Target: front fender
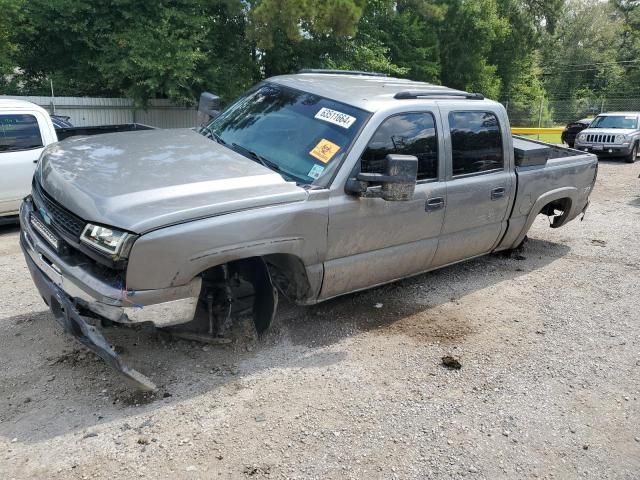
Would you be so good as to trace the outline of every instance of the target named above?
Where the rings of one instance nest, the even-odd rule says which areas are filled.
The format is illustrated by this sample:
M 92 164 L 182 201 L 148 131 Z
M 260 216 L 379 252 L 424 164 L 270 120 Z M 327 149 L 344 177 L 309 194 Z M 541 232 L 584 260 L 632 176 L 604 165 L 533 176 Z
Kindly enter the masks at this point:
M 323 260 L 326 253 L 326 244 L 328 217 L 328 194 L 319 192 L 311 196 L 307 201 L 241 211 L 170 226 L 145 234 L 137 240 L 132 249 L 127 269 L 127 287 L 136 290 L 155 289 L 160 285 L 175 286 L 186 284 L 204 271 L 216 266 L 237 260 L 279 254 L 290 255 L 298 258 L 308 271 L 321 282 Z

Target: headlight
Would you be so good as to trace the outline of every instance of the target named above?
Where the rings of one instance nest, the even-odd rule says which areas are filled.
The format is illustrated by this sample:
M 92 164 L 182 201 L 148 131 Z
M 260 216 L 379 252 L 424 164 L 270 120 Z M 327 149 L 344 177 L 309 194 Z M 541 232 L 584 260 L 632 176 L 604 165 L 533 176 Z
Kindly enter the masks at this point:
M 137 236 L 126 232 L 109 227 L 92 224 L 88 223 L 81 234 L 80 240 L 84 243 L 96 249 L 109 255 L 115 260 L 122 258 L 127 258 L 134 242 Z
M 580 141 L 585 141 L 586 139 L 586 134 L 580 134 L 579 133 L 578 138 Z
M 615 143 L 622 143 L 627 140 L 626 136 L 622 134 L 619 134 L 615 136 Z

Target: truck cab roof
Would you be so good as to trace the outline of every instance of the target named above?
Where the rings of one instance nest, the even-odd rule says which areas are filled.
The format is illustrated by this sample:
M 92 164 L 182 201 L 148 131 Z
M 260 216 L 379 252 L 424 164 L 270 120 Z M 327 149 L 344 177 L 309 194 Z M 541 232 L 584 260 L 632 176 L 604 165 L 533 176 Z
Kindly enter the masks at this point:
M 406 100 L 424 99 L 435 100 L 445 99 L 449 101 L 496 103 L 485 99 L 480 95 L 433 84 L 386 76 L 381 74 L 371 74 L 366 72 L 326 71 L 318 70 L 314 71 L 304 71 L 298 74 L 284 75 L 269 78 L 268 81 L 351 105 L 370 112 L 374 112 L 388 108 Z
M 38 111 L 48 116 L 48 112 L 43 108 L 31 102 L 26 101 L 17 99 L 0 97 L 0 110 L 17 110 L 34 111 Z

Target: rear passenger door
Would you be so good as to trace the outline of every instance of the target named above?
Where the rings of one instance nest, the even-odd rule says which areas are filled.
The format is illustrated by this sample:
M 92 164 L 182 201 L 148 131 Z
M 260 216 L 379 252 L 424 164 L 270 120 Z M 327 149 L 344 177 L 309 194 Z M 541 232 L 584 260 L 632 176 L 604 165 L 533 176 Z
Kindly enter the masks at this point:
M 501 124 L 506 119 L 500 119 L 497 113 L 480 109 L 457 109 L 453 107 L 440 108 L 446 136 L 447 170 L 446 186 L 447 196 L 447 206 L 440 240 L 434 262 L 434 266 L 444 265 L 487 253 L 493 249 L 507 228 L 508 211 L 515 186 L 515 177 L 509 164 L 510 156 L 506 155 L 510 144 L 507 138 L 503 138 Z

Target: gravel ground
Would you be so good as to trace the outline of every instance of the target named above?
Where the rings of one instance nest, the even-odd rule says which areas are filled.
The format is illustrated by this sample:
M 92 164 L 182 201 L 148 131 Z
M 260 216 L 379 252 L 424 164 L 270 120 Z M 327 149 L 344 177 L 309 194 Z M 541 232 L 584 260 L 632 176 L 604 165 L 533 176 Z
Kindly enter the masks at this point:
M 155 398 L 144 398 L 125 388 L 118 376 L 61 332 L 34 289 L 18 246 L 17 228 L 0 229 L 0 479 L 150 478 L 372 478 L 593 478 L 640 478 L 640 311 L 637 298 L 640 282 L 640 163 L 601 162 L 599 179 L 587 217 L 558 230 L 548 229 L 545 217 L 536 222 L 521 257 L 488 256 L 387 286 L 308 308 L 285 306 L 269 336 L 257 343 L 249 339 L 226 347 L 208 347 L 184 341 L 168 341 L 148 329 L 115 329 L 107 332 L 132 366 L 150 375 L 162 389 Z M 444 354 L 458 358 L 461 370 L 446 369 L 440 362 Z

